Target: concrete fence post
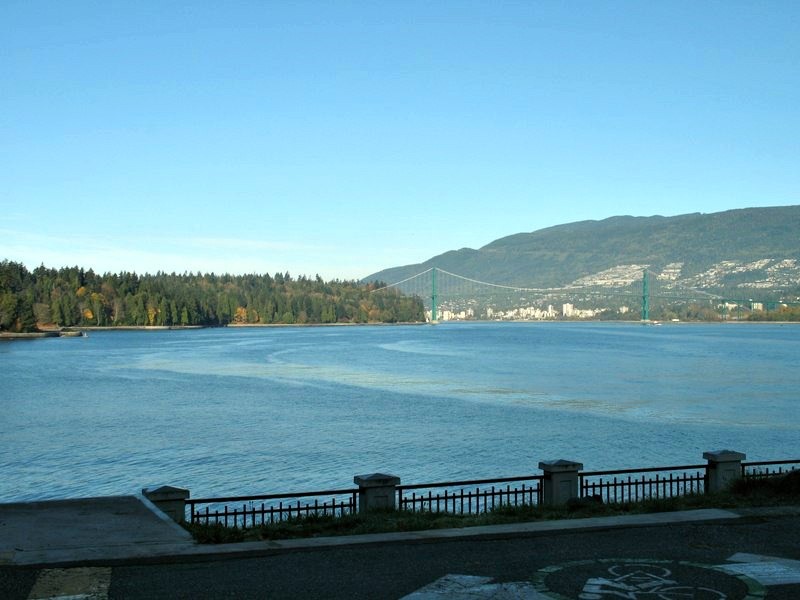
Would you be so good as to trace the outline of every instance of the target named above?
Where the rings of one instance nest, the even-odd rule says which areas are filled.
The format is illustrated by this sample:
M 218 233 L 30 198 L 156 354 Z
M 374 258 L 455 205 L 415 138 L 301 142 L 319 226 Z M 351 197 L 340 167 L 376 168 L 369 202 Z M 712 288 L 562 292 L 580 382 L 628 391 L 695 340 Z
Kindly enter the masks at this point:
M 706 469 L 707 493 L 713 493 L 726 490 L 732 482 L 742 477 L 742 468 L 741 463 L 746 457 L 745 453 L 729 450 L 703 452 L 703 458 L 707 459 L 708 463 Z
M 394 510 L 396 507 L 396 497 L 397 493 L 396 488 L 400 483 L 400 478 L 393 475 L 378 473 L 359 475 L 354 476 L 354 483 L 359 486 L 358 505 L 358 513 L 365 513 L 371 510 L 380 509 Z
M 181 523 L 185 522 L 185 511 L 186 501 L 190 496 L 190 490 L 168 486 L 162 486 L 157 488 L 146 488 L 142 489 L 142 494 L 160 510 L 177 523 Z
M 543 485 L 543 504 L 550 505 L 564 505 L 571 499 L 580 497 L 579 480 L 579 471 L 583 469 L 582 463 L 560 459 L 561 460 L 545 461 L 539 462 L 539 468 L 544 472 Z

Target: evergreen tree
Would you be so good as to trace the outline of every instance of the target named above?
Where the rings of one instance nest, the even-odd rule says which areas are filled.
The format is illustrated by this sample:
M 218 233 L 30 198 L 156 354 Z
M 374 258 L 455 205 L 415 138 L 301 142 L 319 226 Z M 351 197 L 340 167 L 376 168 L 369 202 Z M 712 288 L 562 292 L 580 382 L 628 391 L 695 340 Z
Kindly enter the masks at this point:
M 37 320 L 65 327 L 77 325 L 225 325 L 235 321 L 241 323 L 309 323 L 364 322 L 371 320 L 420 321 L 424 319 L 422 302 L 415 298 L 407 298 L 397 293 L 371 294 L 373 287 L 345 281 L 324 282 L 318 276 L 313 280 L 302 276 L 294 281 L 289 273 L 239 276 L 191 273 L 181 275 L 161 273 L 140 276 L 135 273 L 100 274 L 74 266 L 57 270 L 39 266 L 31 273 L 21 264 L 5 260 L 0 263 L 0 330 L 34 329 Z

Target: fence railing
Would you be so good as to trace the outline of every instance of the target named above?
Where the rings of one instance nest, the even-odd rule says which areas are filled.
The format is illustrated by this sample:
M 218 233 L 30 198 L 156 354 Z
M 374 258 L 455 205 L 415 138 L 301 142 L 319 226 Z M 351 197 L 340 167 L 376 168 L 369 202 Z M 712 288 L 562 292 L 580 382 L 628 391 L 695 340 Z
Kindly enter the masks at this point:
M 188 508 L 190 524 L 218 524 L 228 527 L 251 527 L 284 521 L 291 518 L 328 515 L 333 517 L 357 513 L 357 496 L 359 489 L 348 489 L 285 494 L 189 499 L 185 501 Z
M 605 503 L 635 502 L 648 499 L 667 498 L 703 493 L 706 486 L 706 464 L 692 465 L 599 471 L 585 471 L 580 473 L 580 494 L 582 498 L 596 498 Z
M 397 486 L 397 505 L 399 509 L 411 511 L 444 512 L 462 515 L 466 514 L 475 515 L 490 511 L 503 506 L 517 506 L 542 504 L 542 476 L 530 476 L 429 483 Z
M 377 474 L 354 477 L 357 488 L 263 495 L 190 499 L 188 490 L 166 486 L 145 491 L 148 498 L 179 522 L 186 520 L 194 524 L 219 524 L 229 527 L 251 527 L 311 516 L 344 516 L 377 507 L 395 508 L 413 512 L 433 512 L 463 515 L 475 515 L 506 507 L 569 503 L 572 498 L 595 499 L 604 503 L 632 502 L 722 491 L 736 478 L 754 479 L 776 477 L 800 469 L 800 459 L 742 462 L 744 453 L 725 450 L 704 453 L 707 464 L 596 471 L 583 471 L 581 463 L 560 460 L 539 463 L 544 474 L 500 478 L 401 485 L 398 476 Z
M 792 471 L 800 469 L 800 460 L 779 460 L 775 461 L 742 462 L 742 477 L 746 479 L 760 479 L 775 476 L 779 476 Z

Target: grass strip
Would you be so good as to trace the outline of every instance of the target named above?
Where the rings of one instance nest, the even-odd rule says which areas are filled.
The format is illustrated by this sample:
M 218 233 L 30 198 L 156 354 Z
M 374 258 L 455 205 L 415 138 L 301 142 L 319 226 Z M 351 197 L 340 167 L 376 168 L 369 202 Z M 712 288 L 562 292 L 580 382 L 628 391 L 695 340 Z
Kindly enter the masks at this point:
M 414 531 L 565 519 L 677 511 L 705 508 L 735 508 L 775 506 L 800 504 L 800 470 L 783 475 L 759 479 L 743 479 L 735 481 L 728 491 L 714 494 L 698 494 L 667 498 L 653 498 L 635 502 L 605 503 L 584 499 L 572 501 L 562 506 L 528 505 L 513 506 L 505 505 L 477 515 L 459 515 L 442 512 L 395 510 L 378 510 L 363 514 L 349 514 L 341 516 L 318 515 L 290 518 L 279 522 L 247 528 L 226 527 L 219 524 L 184 524 L 187 529 L 199 543 L 230 543 L 234 542 Z

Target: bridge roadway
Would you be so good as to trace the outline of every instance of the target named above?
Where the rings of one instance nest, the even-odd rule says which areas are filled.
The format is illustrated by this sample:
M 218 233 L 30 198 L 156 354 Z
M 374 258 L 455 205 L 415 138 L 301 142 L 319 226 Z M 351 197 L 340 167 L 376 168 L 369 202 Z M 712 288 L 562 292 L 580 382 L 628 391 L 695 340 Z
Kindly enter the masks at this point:
M 765 598 L 791 600 L 800 599 L 800 507 L 738 511 L 707 510 L 620 517 L 567 520 L 469 529 L 211 546 L 197 545 L 142 498 L 126 497 L 26 504 L 0 505 L 0 598 L 14 600 L 53 598 L 87 599 L 216 598 L 359 598 L 422 600 L 466 600 L 519 598 L 601 600 L 619 598 L 638 600 L 693 598 L 708 600 Z

